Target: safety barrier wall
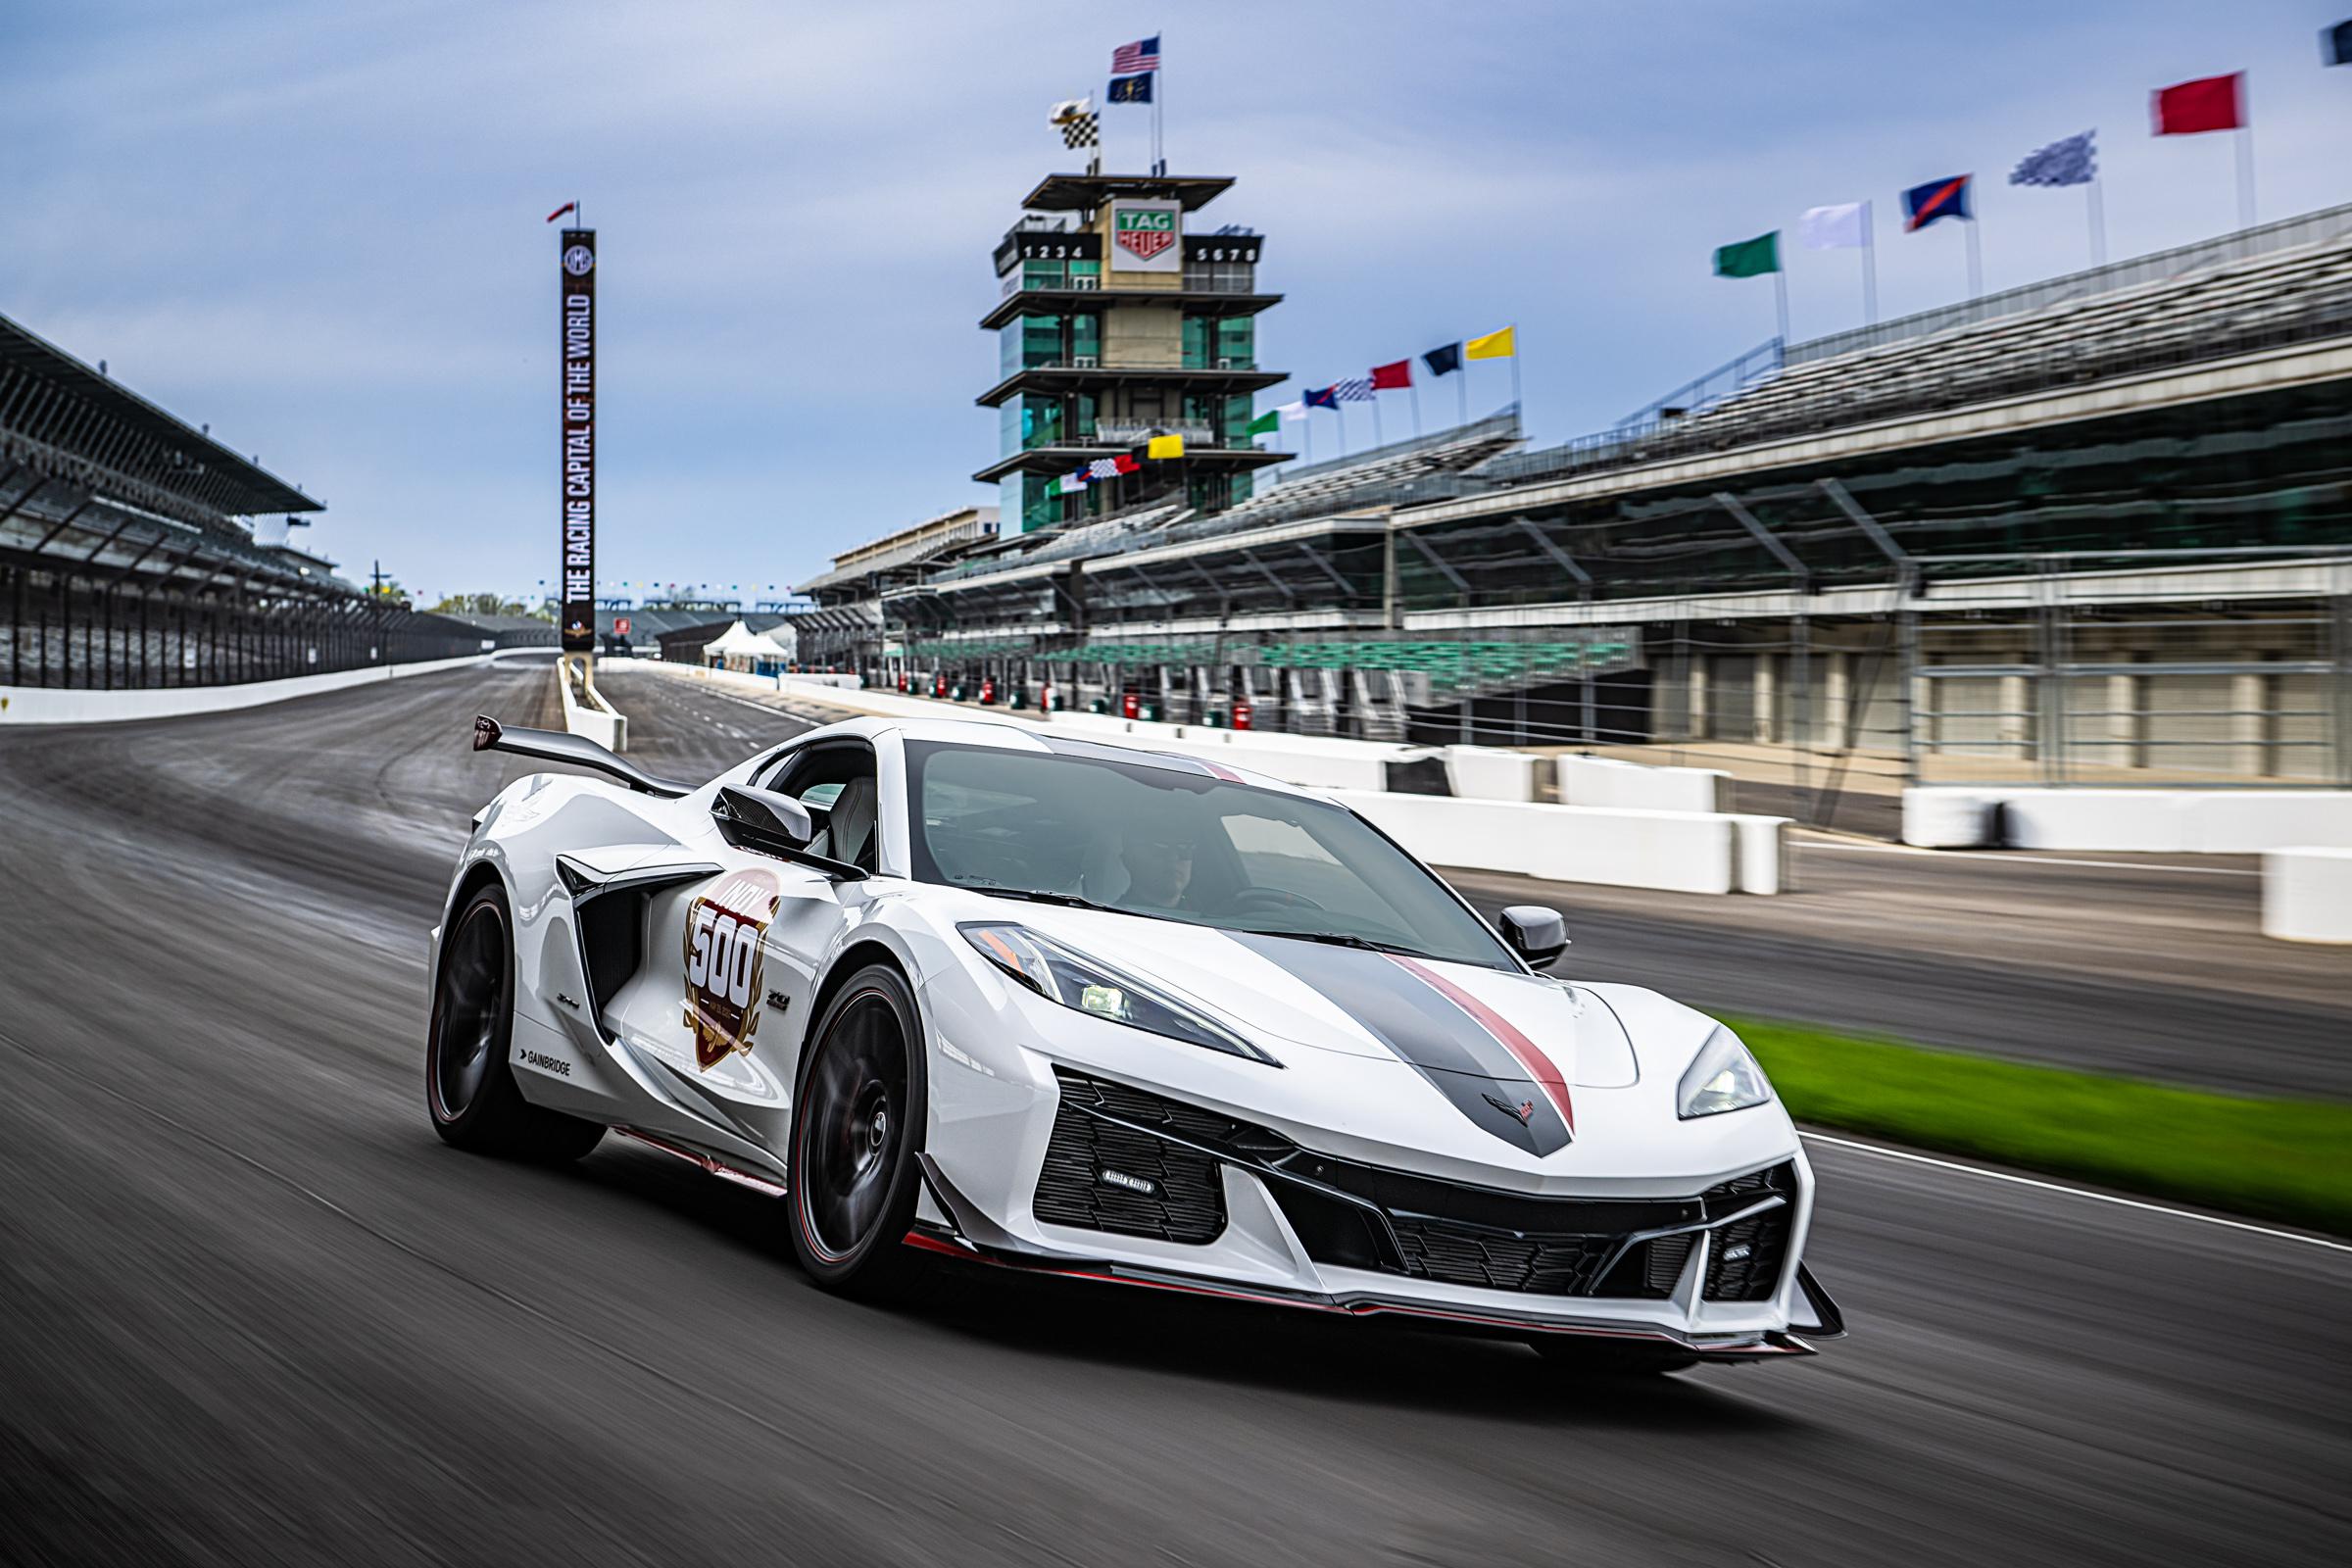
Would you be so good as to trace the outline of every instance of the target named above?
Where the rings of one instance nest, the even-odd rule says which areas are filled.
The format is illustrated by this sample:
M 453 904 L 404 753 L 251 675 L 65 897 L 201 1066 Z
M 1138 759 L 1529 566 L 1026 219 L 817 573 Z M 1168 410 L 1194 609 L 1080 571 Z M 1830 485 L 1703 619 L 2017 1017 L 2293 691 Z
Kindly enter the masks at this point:
M 2265 935 L 2276 939 L 2352 945 L 2352 849 L 2302 846 L 2267 852 L 2263 857 L 2261 927 Z
M 0 686 L 0 725 L 106 723 L 177 716 L 240 710 L 382 681 L 502 662 L 503 652 L 219 686 L 122 690 L 94 690 L 83 688 Z M 544 649 L 516 652 L 547 657 Z
M 1903 841 L 1926 848 L 1986 848 L 2162 853 L 2245 854 L 2307 846 L 2352 848 L 2352 791 L 2285 791 L 1912 788 L 1903 792 Z
M 1584 808 L 1343 790 L 1335 796 L 1430 863 L 1459 868 L 1507 872 L 1541 879 L 1718 895 L 1736 892 L 1778 893 L 1781 838 L 1786 818 L 1736 818 L 1726 814 Z M 1750 888 L 1742 881 L 1752 864 L 1759 885 Z
M 1654 766 L 1605 758 L 1561 756 L 1554 759 L 1555 787 L 1561 804 L 1595 807 L 1708 811 L 1719 810 L 1722 781 L 1730 775 L 1722 770 L 1675 766 Z
M 556 677 L 566 732 L 589 739 L 615 753 L 626 751 L 627 719 L 597 691 L 592 675 L 581 679 L 582 694 L 575 695 L 571 664 L 564 661 L 557 666 Z

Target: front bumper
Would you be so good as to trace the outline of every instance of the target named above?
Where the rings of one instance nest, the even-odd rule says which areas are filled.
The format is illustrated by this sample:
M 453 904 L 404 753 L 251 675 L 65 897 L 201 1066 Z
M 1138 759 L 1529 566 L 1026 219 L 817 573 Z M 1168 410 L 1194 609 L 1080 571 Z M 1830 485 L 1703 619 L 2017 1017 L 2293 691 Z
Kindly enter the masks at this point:
M 936 1151 L 925 1155 L 926 1196 L 910 1246 L 1014 1268 L 1365 1317 L 1407 1318 L 1494 1333 L 1592 1335 L 1727 1360 L 1810 1352 L 1806 1339 L 1840 1336 L 1838 1312 L 1798 1260 L 1812 1188 L 1801 1152 L 1684 1199 L 1532 1198 L 1321 1155 L 1271 1130 L 1092 1073 L 1055 1066 L 1049 1127 L 1022 1140 L 1031 1150 L 991 1201 L 960 1189 Z

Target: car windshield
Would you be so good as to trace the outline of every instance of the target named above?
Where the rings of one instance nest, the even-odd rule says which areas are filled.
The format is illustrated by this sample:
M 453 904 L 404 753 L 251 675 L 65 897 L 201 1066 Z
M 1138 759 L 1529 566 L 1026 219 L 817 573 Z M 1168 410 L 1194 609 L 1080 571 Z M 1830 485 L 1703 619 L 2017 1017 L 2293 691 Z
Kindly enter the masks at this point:
M 1181 767 L 1123 760 L 1112 748 L 1038 752 L 911 741 L 906 744 L 914 873 L 920 880 L 1243 931 L 1356 945 L 1502 969 L 1517 967 L 1500 942 L 1431 874 L 1362 821 L 1335 806 Z

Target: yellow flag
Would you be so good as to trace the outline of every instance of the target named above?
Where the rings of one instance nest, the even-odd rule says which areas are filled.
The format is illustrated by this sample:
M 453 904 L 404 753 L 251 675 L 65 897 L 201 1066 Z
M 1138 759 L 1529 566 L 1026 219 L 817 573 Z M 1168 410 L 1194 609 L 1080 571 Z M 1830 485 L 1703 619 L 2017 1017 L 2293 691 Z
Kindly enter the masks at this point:
M 1184 454 L 1184 438 L 1180 435 L 1162 435 L 1150 438 L 1146 456 L 1152 460 L 1181 458 Z
M 1512 358 L 1515 353 L 1515 326 L 1508 326 L 1497 331 L 1471 339 L 1465 344 L 1464 354 L 1467 359 Z

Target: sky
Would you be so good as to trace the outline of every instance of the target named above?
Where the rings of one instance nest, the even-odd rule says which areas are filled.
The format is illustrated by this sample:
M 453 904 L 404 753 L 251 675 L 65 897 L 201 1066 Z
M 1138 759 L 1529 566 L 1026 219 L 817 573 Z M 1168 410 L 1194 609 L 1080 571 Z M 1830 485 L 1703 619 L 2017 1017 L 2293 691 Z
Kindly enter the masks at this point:
M 1900 188 L 1974 172 L 1986 289 L 2026 283 L 2087 264 L 2084 193 L 2005 184 L 2027 150 L 2096 128 L 2111 258 L 2200 240 L 2235 225 L 2233 138 L 2150 136 L 2149 89 L 2229 70 L 2248 72 L 2259 216 L 2266 220 L 2352 200 L 2352 68 L 2323 70 L 2317 36 L 2352 0 L 2070 0 L 2070 4 L 1727 3 L 1056 3 L 602 4 L 10 0 L 0 31 L 0 311 L 323 499 L 329 510 L 295 540 L 363 578 L 376 561 L 424 602 L 455 591 L 535 597 L 558 557 L 556 237 L 545 214 L 576 198 L 599 232 L 599 575 L 610 595 L 703 582 L 751 602 L 823 570 L 833 553 L 996 492 L 968 475 L 997 455 L 997 417 L 972 400 L 997 379 L 992 251 L 1040 174 L 1076 166 L 1045 120 L 1053 102 L 1102 88 L 1113 45 L 1158 30 L 1170 166 L 1240 181 L 1201 217 L 1267 235 L 1259 285 L 1288 297 L 1259 320 L 1259 363 L 1297 373 L 1259 406 L 1432 346 L 1517 323 L 1528 432 L 1541 445 L 1600 429 L 1774 334 L 1772 284 L 1710 277 L 1712 247 L 1784 226 L 1794 339 L 1860 323 L 1859 257 L 1794 247 L 1796 216 L 1811 205 L 1874 200 L 1882 318 L 1955 301 L 1967 288 L 1959 225 L 1900 233 Z M 1106 110 L 1106 168 L 1142 168 L 1148 110 Z M 1508 401 L 1506 367 L 1476 366 L 1472 413 Z M 1455 406 L 1450 387 L 1421 393 L 1428 421 Z M 1335 454 L 1337 428 L 1317 414 L 1316 456 Z M 1390 393 L 1387 434 L 1406 432 L 1404 399 Z

